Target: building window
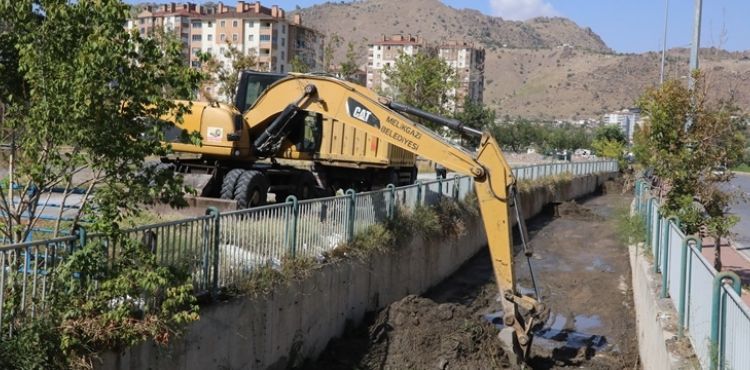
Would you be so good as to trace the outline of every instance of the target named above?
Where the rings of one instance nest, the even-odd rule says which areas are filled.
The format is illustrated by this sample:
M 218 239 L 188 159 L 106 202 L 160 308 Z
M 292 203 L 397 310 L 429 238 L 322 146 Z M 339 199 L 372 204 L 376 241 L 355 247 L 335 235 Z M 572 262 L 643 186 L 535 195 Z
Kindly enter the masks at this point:
M 193 28 L 201 28 L 202 25 L 200 21 L 193 21 L 192 24 L 191 24 Z
M 280 66 L 280 72 L 282 72 L 283 74 L 284 70 L 284 66 L 282 63 Z
M 208 21 L 207 26 L 207 27 L 211 28 L 213 27 L 213 23 L 212 21 Z
M 224 47 L 220 47 L 219 52 L 220 55 L 223 56 L 224 56 L 225 52 L 225 48 Z
M 200 48 L 193 48 L 192 50 L 192 54 L 196 56 L 197 56 L 200 51 Z
M 282 47 L 285 46 L 285 38 L 281 38 L 281 45 Z
M 222 41 L 222 42 L 226 40 L 226 35 L 224 34 L 220 34 L 220 41 Z
M 194 34 L 193 36 L 192 34 L 192 41 L 201 41 L 202 39 L 202 35 L 198 34 Z
M 233 42 L 237 42 L 238 40 L 238 36 L 237 34 L 233 34 L 232 36 L 232 40 Z
M 271 35 L 260 35 L 260 38 L 259 38 L 261 42 L 266 41 L 270 41 L 271 39 Z
M 193 68 L 200 68 L 201 64 L 200 65 L 200 61 L 192 61 L 191 64 Z
M 225 26 L 225 21 L 223 20 L 221 21 L 220 22 L 220 27 L 224 28 Z
M 232 25 L 232 27 L 236 28 L 237 26 L 238 28 L 238 22 L 237 20 L 233 20 Z
M 255 35 L 252 34 L 248 35 L 248 41 L 254 41 L 254 36 Z
M 271 27 L 271 23 L 269 22 L 265 22 L 263 26 L 264 27 L 269 28 Z
M 254 27 L 254 21 L 248 21 L 247 24 L 247 26 L 251 28 Z
M 144 24 L 144 19 L 140 19 L 140 24 Z
M 142 35 L 145 34 L 145 28 L 141 27 L 140 30 L 140 32 Z
M 286 25 L 282 25 L 282 33 L 286 33 Z
M 285 52 L 283 51 L 281 51 L 281 60 L 284 61 L 285 61 Z
M 206 48 L 206 52 L 209 53 L 213 52 L 212 51 L 212 49 L 213 48 L 210 47 Z
M 207 41 L 213 41 L 213 36 L 212 34 L 208 34 L 207 37 Z

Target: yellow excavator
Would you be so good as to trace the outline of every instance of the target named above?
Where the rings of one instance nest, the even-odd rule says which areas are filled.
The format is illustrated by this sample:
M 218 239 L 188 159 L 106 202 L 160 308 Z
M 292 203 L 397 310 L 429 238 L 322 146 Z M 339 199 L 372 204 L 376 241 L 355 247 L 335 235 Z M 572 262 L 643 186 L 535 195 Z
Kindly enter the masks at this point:
M 166 134 L 175 154 L 162 160 L 171 163 L 175 169 L 184 174 L 187 183 L 198 190 L 201 196 L 234 200 L 240 209 L 265 204 L 267 193 L 274 193 L 277 200 L 285 200 L 288 195 L 295 195 L 299 200 L 332 194 L 339 189 L 369 190 L 393 184 L 397 186 L 412 184 L 416 179 L 417 174 L 415 154 L 356 127 L 319 113 L 290 108 L 276 113 L 283 121 L 276 122 L 271 118 L 256 119 L 258 100 L 268 88 L 288 75 L 243 70 L 240 74 L 234 106 L 216 103 L 194 102 L 191 107 L 191 114 L 185 116 L 181 126 Z M 179 142 L 183 129 L 189 132 L 196 131 L 202 135 L 202 146 Z M 277 132 L 267 129 L 272 126 Z
M 343 125 L 355 130 L 365 140 L 377 140 L 378 145 L 387 144 L 395 148 L 427 158 L 455 172 L 473 177 L 484 226 L 487 236 L 495 277 L 502 299 L 504 329 L 499 334 L 512 358 L 521 363 L 527 356 L 532 340 L 532 330 L 544 324 L 549 316 L 549 309 L 538 299 L 517 293 L 514 265 L 514 249 L 512 241 L 511 209 L 518 221 L 523 248 L 528 258 L 531 254 L 527 241 L 527 235 L 517 198 L 516 185 L 511 168 L 504 158 L 500 147 L 493 137 L 466 126 L 457 121 L 438 116 L 378 96 L 364 87 L 331 77 L 301 74 L 290 74 L 257 88 L 257 97 L 251 107 L 240 106 L 236 110 L 221 106 L 211 110 L 199 105 L 200 117 L 187 116 L 181 128 L 198 130 L 206 141 L 215 136 L 210 147 L 176 143 L 172 145 L 176 151 L 209 154 L 220 157 L 239 158 L 250 156 L 274 159 L 290 151 L 297 141 L 293 136 L 302 127 L 309 127 L 309 117 L 327 120 L 332 126 Z M 482 136 L 475 154 L 448 142 L 442 136 L 413 121 L 406 115 L 441 124 L 464 134 Z M 245 170 L 236 181 L 252 184 L 266 180 L 259 179 L 263 172 Z M 238 110 L 243 110 L 245 114 L 239 115 Z

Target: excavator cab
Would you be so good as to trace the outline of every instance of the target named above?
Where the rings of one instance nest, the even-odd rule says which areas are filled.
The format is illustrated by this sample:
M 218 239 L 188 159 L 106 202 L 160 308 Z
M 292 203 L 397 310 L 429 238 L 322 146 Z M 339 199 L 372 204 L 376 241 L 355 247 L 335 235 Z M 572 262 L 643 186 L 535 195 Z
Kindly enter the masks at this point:
M 235 101 L 235 106 L 240 113 L 244 113 L 248 109 L 254 105 L 258 98 L 268 86 L 287 76 L 287 74 L 279 74 L 249 70 L 240 72 L 240 73 Z

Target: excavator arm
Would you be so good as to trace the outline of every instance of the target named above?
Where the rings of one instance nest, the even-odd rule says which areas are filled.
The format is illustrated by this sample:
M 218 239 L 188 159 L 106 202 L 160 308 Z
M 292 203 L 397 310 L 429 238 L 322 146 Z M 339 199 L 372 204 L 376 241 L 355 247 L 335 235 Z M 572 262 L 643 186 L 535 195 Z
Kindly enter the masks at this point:
M 503 157 L 500 147 L 493 137 L 486 133 L 482 134 L 477 152 L 473 154 L 451 144 L 432 131 L 410 120 L 398 111 L 415 115 L 459 129 L 466 133 L 479 133 L 456 122 L 389 101 L 360 86 L 328 77 L 307 75 L 292 75 L 270 86 L 244 115 L 246 122 L 271 122 L 263 133 L 254 140 L 254 148 L 274 148 L 273 143 L 283 137 L 294 115 L 301 111 L 315 112 L 355 127 L 381 140 L 409 151 L 440 164 L 451 170 L 474 178 L 475 189 L 488 241 L 495 277 L 502 299 L 505 329 L 501 332 L 501 336 L 519 361 L 526 357 L 531 343 L 531 331 L 533 327 L 546 321 L 547 310 L 541 303 L 530 297 L 517 294 L 514 268 L 511 217 L 511 208 L 516 209 L 519 225 L 523 224 L 519 206 L 515 201 L 515 181 L 511 168 Z M 525 238 L 525 230 L 520 234 Z

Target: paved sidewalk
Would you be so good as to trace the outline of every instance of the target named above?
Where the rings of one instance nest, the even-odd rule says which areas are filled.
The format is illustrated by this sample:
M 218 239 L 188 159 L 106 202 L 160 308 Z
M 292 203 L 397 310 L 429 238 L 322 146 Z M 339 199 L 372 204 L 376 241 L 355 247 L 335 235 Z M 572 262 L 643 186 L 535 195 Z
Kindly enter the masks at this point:
M 746 256 L 730 245 L 728 240 L 722 240 L 721 253 L 722 271 L 731 271 L 736 273 L 742 281 L 743 285 L 743 291 L 742 298 L 744 302 L 750 306 L 750 291 L 744 287 L 750 286 L 750 259 Z M 713 265 L 715 252 L 714 242 L 713 238 L 705 238 L 701 241 L 703 246 L 702 251 L 703 256 Z

